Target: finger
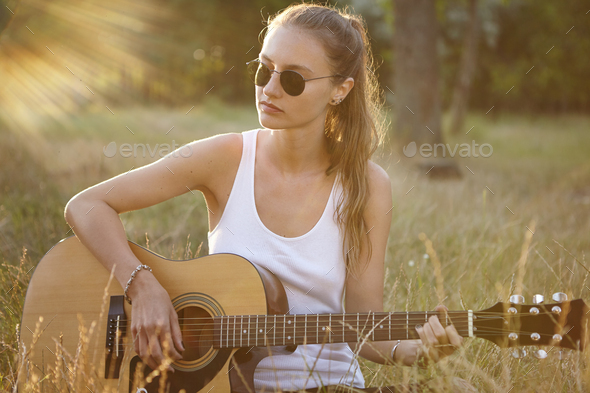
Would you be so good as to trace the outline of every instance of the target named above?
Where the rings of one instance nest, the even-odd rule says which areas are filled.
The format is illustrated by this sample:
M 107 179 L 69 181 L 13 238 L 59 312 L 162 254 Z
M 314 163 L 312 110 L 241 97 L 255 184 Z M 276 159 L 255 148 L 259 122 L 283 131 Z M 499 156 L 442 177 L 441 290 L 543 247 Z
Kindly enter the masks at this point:
M 427 340 L 426 347 L 426 353 L 433 361 L 437 362 L 439 359 L 439 352 L 437 348 L 433 348 L 433 346 L 438 344 L 437 340 L 430 324 L 431 323 L 427 323 L 424 327 L 423 332 Z
M 138 334 L 137 339 L 139 349 L 138 354 L 141 359 L 153 370 L 157 369 L 157 365 L 153 358 L 150 355 L 147 335 L 143 332 L 140 331 L 140 334 Z
M 431 327 L 432 331 L 438 342 L 435 346 L 439 352 L 439 359 L 443 357 L 451 355 L 454 351 L 454 349 L 449 343 L 449 338 L 446 330 L 441 324 L 437 317 L 434 316 L 430 318 L 429 326 Z
M 459 335 L 454 325 L 450 325 L 445 328 L 449 341 L 454 347 L 458 347 L 462 345 L 463 339 L 463 337 Z
M 447 307 L 441 304 L 437 306 L 436 306 L 434 310 L 438 315 L 436 316 L 441 318 L 439 318 L 439 320 L 444 317 L 447 322 L 448 325 L 449 321 L 448 311 Z
M 161 365 L 164 360 L 164 357 L 162 352 L 159 338 L 156 333 L 151 333 L 148 337 L 148 344 L 149 352 L 150 356 L 154 359 L 157 365 Z
M 424 329 L 421 325 L 419 325 L 415 328 L 419 336 L 421 341 L 417 349 L 416 354 L 416 361 L 421 363 L 422 359 L 427 360 L 424 356 L 427 352 L 425 345 L 427 341 L 427 337 L 425 336 Z
M 139 340 L 139 332 L 138 328 L 134 325 L 132 325 L 131 330 L 131 335 L 133 342 L 135 352 L 139 355 L 140 355 Z
M 139 343 L 139 335 L 132 335 L 133 338 L 134 336 L 133 341 L 134 350 L 138 355 L 140 354 Z
M 170 327 L 172 335 L 172 339 L 174 343 L 175 348 L 179 350 L 179 351 L 183 351 L 185 350 L 184 346 L 182 342 L 182 333 L 179 326 L 177 314 L 174 311 L 174 316 L 171 318 L 170 323 Z M 182 359 L 182 355 L 177 352 L 180 357 L 178 359 Z
M 421 325 L 417 325 L 417 326 L 415 329 L 419 336 L 421 341 L 422 341 L 422 345 L 426 344 L 425 343 L 426 338 L 424 334 L 424 329 Z
M 177 352 L 172 349 L 172 341 L 170 332 L 166 331 L 165 333 L 161 334 L 158 338 L 163 355 L 163 359 L 162 359 L 161 363 L 167 365 L 166 370 L 174 373 L 174 370 L 170 364 L 175 361 L 177 356 L 181 356 Z
M 430 350 L 435 343 L 435 337 L 428 323 L 422 327 L 416 329 L 422 341 L 421 351 L 418 352 L 418 359 L 420 352 L 428 359 L 432 358 L 431 359 L 437 362 L 438 356 L 431 356 L 432 352 Z
M 430 323 L 428 323 L 423 326 L 423 333 L 425 337 L 426 340 L 423 340 L 424 344 L 429 347 L 438 344 L 438 341 L 433 331 Z
M 177 360 L 182 358 L 182 355 L 174 349 L 174 344 L 172 338 L 171 332 L 168 330 L 163 334 L 163 338 L 161 334 L 160 340 L 165 353 L 167 357 L 169 357 L 172 361 Z
M 429 326 L 430 326 L 437 341 L 438 342 L 434 344 L 448 344 L 449 342 L 446 331 L 445 330 L 441 324 L 437 316 L 433 316 L 429 318 Z
M 174 372 L 174 369 L 170 365 L 171 362 L 175 360 L 173 354 L 174 352 L 177 356 L 181 356 L 173 348 L 172 344 L 171 335 L 169 330 L 161 327 L 157 327 L 155 335 L 154 346 L 158 352 L 156 356 L 152 355 L 155 359 L 158 364 L 161 365 L 167 363 L 166 371 Z

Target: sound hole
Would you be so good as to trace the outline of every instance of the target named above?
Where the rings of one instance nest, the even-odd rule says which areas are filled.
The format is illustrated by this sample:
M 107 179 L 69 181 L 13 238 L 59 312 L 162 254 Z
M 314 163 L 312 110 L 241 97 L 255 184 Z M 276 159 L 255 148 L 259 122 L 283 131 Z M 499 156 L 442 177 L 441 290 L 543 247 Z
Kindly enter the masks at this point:
M 213 345 L 213 319 L 207 311 L 201 308 L 192 306 L 188 306 L 178 311 L 179 323 L 182 334 L 182 338 L 185 349 L 183 353 L 183 361 L 189 361 L 198 360 L 206 355 L 211 349 Z

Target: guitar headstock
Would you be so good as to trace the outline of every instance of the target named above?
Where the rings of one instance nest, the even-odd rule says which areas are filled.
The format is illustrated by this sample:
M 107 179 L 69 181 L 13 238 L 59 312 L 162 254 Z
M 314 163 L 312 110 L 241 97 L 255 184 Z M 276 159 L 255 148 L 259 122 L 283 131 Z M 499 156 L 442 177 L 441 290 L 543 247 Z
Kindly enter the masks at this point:
M 509 303 L 500 302 L 487 309 L 473 313 L 474 319 L 473 323 L 475 336 L 486 339 L 501 347 L 517 347 L 530 345 L 541 346 L 539 345 L 582 350 L 587 342 L 589 330 L 588 317 L 590 310 L 582 299 L 569 301 L 564 293 L 558 292 L 551 297 L 554 303 L 544 304 L 543 295 L 534 295 L 532 304 L 524 304 L 524 298 L 519 295 L 511 295 Z

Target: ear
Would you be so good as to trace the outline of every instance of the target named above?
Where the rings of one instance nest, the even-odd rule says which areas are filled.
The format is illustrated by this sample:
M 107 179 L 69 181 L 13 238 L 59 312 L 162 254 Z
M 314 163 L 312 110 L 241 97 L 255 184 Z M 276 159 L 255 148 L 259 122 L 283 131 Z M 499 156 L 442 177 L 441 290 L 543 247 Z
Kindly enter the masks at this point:
M 347 79 L 338 86 L 337 85 L 336 90 L 332 97 L 336 99 L 342 99 L 342 100 L 348 95 L 349 91 L 353 88 L 354 84 L 354 80 L 352 77 L 348 77 Z

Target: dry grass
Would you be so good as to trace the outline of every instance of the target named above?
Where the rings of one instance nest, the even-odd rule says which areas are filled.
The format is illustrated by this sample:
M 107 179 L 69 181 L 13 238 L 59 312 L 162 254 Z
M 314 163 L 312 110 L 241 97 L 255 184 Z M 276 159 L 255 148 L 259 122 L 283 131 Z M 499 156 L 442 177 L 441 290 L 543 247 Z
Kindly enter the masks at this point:
M 567 292 L 570 298 L 588 298 L 586 256 L 590 246 L 590 161 L 588 153 L 590 117 L 535 118 L 501 117 L 493 121 L 483 116 L 472 115 L 468 120 L 475 127 L 469 134 L 448 143 L 492 143 L 495 152 L 488 158 L 457 158 L 464 178 L 454 181 L 430 181 L 414 164 L 414 159 L 402 159 L 388 147 L 378 160 L 392 178 L 395 207 L 386 257 L 385 305 L 388 310 L 432 310 L 441 299 L 450 310 L 484 309 L 518 291 L 529 301 L 535 292 L 549 297 L 555 291 Z M 118 110 L 119 118 L 89 113 L 73 117 L 69 128 L 42 125 L 26 134 L 0 129 L 4 144 L 1 157 L 0 248 L 2 267 L 0 274 L 1 347 L 0 352 L 0 390 L 11 390 L 18 367 L 16 333 L 31 269 L 51 246 L 64 237 L 69 229 L 62 218 L 64 204 L 75 192 L 149 160 L 103 157 L 101 148 L 113 140 L 119 143 L 184 143 L 220 132 L 237 132 L 257 127 L 256 115 L 249 109 L 231 110 L 203 107 L 189 122 L 183 112 L 160 108 Z M 590 387 L 590 374 L 586 353 L 564 350 L 560 360 L 555 349 L 544 362 L 529 356 L 521 360 L 514 359 L 509 352 L 481 339 L 471 339 L 452 357 L 426 368 L 383 366 L 360 360 L 367 386 L 398 385 L 421 382 L 441 391 L 470 391 L 462 383 L 481 391 L 496 392 L 519 391 L 587 391 Z M 207 217 L 203 198 L 189 193 L 154 207 L 122 216 L 130 240 L 144 245 L 149 237 L 149 248 L 167 257 L 182 258 L 206 254 Z M 78 382 L 91 372 L 80 356 L 69 360 L 77 376 L 48 375 L 59 391 L 82 391 Z M 37 390 L 38 381 L 30 381 L 30 391 Z M 174 124 L 174 137 L 164 134 Z M 125 128 L 126 124 L 137 134 L 132 136 Z

